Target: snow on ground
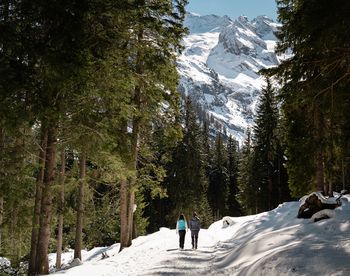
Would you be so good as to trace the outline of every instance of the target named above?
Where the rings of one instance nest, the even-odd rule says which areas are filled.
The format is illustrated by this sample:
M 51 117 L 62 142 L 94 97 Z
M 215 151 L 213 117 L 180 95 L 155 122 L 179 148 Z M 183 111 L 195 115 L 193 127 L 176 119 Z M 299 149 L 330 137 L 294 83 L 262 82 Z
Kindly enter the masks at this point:
M 350 202 L 350 196 L 345 196 L 342 200 L 342 206 L 336 209 L 332 218 L 313 223 L 310 219 L 296 219 L 300 202 L 290 202 L 282 204 L 272 211 L 245 217 L 230 217 L 230 226 L 223 227 L 223 219 L 214 223 L 207 229 L 201 229 L 199 236 L 199 245 L 198 250 L 192 252 L 189 231 L 186 235 L 185 250 L 178 250 L 178 237 L 173 229 L 161 228 L 158 232 L 135 239 L 132 246 L 118 254 L 119 244 L 106 248 L 96 248 L 88 252 L 83 252 L 83 265 L 58 272 L 56 274 L 75 275 L 217 275 L 266 275 L 270 276 L 299 275 L 330 275 L 335 276 L 350 275 Z M 63 256 L 65 264 L 72 259 L 73 252 L 65 252 Z M 102 260 L 101 252 L 107 252 L 110 257 Z M 50 263 L 55 263 L 54 255 L 50 255 Z

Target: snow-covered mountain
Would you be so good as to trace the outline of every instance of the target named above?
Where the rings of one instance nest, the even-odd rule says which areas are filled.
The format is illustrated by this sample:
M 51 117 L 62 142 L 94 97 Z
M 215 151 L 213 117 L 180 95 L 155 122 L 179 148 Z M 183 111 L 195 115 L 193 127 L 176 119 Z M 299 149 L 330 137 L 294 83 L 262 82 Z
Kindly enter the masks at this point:
M 254 109 L 264 81 L 258 73 L 260 69 L 276 66 L 280 59 L 274 52 L 276 41 L 274 33 L 279 25 L 265 16 L 260 16 L 251 21 L 246 17 L 242 16 L 237 19 L 233 20 L 226 16 L 221 17 L 214 15 L 201 16 L 189 13 L 184 22 L 190 33 L 183 40 L 185 48 L 178 60 L 178 70 L 181 76 L 180 91 L 186 95 L 190 95 L 193 100 L 201 106 L 218 121 L 222 123 L 238 140 L 242 140 L 247 126 L 252 124 Z

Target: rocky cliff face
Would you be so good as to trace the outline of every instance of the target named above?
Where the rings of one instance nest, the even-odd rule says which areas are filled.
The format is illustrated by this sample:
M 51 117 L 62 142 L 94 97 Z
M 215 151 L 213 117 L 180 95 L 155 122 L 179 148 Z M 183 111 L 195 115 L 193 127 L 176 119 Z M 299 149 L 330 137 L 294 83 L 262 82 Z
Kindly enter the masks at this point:
M 242 16 L 235 20 L 231 20 L 228 16 L 221 17 L 213 15 L 203 16 L 188 14 L 184 24 L 189 28 L 190 34 L 185 37 L 183 42 L 185 49 L 178 59 L 178 70 L 181 76 L 180 91 L 186 95 L 190 95 L 196 103 L 200 105 L 214 118 L 227 128 L 228 132 L 234 135 L 239 140 L 243 140 L 245 128 L 252 123 L 256 103 L 260 93 L 261 87 L 264 83 L 262 77 L 258 74 L 258 70 L 278 65 L 280 58 L 274 52 L 276 40 L 274 33 L 277 29 L 278 25 L 265 16 L 260 16 L 251 21 L 246 17 Z

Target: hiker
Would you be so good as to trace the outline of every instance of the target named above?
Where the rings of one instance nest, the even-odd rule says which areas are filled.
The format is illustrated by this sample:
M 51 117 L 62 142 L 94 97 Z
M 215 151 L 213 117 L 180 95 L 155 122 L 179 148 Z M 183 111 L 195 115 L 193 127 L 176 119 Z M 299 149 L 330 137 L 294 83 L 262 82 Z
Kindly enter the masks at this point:
M 196 212 L 194 212 L 193 215 L 192 219 L 190 221 L 189 226 L 190 224 L 191 235 L 192 245 L 192 249 L 197 249 L 198 243 L 198 236 L 201 226 L 200 220 L 198 217 Z
M 183 249 L 184 247 L 185 237 L 187 229 L 188 229 L 186 220 L 184 215 L 182 214 L 181 214 L 178 219 L 176 226 L 176 233 L 179 234 L 179 245 L 180 249 Z

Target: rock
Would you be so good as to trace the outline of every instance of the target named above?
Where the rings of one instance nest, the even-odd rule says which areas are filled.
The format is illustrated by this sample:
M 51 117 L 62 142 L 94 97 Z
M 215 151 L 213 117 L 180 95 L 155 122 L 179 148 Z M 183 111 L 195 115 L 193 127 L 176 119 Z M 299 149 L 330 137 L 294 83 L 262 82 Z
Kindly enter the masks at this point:
M 336 202 L 334 203 L 330 201 L 328 204 L 323 197 L 317 193 L 312 193 L 312 194 L 308 196 L 305 200 L 305 201 L 300 207 L 298 213 L 298 218 L 310 218 L 315 214 L 320 211 L 324 209 L 334 209 L 340 206 L 340 204 Z M 322 217 L 325 218 L 325 216 Z
M 234 224 L 233 220 L 229 217 L 224 217 L 223 219 L 223 223 L 222 228 L 226 228 Z
M 69 267 L 72 268 L 70 267 L 74 267 L 84 264 L 82 262 L 79 258 L 75 258 L 70 264 Z

